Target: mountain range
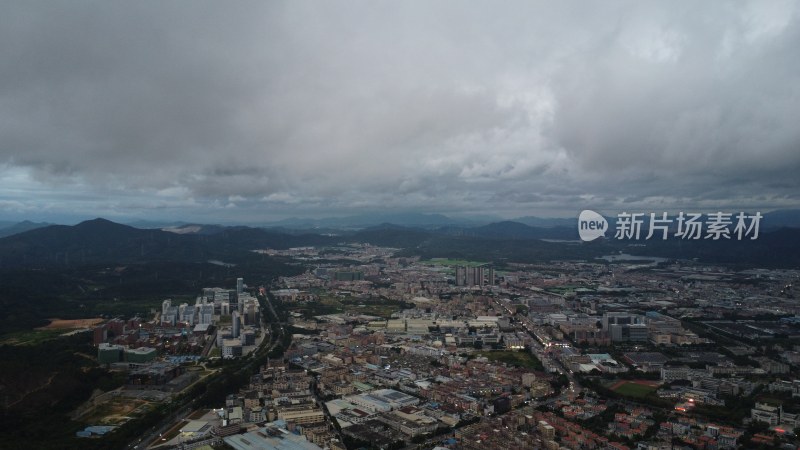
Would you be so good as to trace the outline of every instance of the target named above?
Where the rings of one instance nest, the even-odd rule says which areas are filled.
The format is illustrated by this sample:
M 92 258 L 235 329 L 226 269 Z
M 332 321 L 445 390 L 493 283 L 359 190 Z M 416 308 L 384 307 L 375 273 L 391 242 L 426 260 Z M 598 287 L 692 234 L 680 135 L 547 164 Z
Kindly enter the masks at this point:
M 163 261 L 197 262 L 201 261 L 252 258 L 254 254 L 250 250 L 261 248 L 285 248 L 302 245 L 326 244 L 331 238 L 314 234 L 297 236 L 272 232 L 264 229 L 241 227 L 218 227 L 215 232 L 207 234 L 195 233 L 179 234 L 159 229 L 140 229 L 99 218 L 80 223 L 74 226 L 54 225 L 37 228 L 0 239 L 0 267 L 43 265 L 71 265 L 113 262 L 120 263 Z
M 524 216 L 506 220 L 490 214 L 452 217 L 441 214 L 411 213 L 371 213 L 365 214 L 314 219 L 304 218 L 292 218 L 252 225 L 251 228 L 263 228 L 282 234 L 345 234 L 386 224 L 437 231 L 455 235 L 470 235 L 483 236 L 496 233 L 498 225 L 507 228 L 510 235 L 523 238 L 562 239 L 577 239 L 577 234 L 564 230 L 545 232 L 525 229 L 513 224 L 520 224 L 537 229 L 577 229 L 577 217 L 567 218 L 548 218 L 533 216 Z M 191 223 L 176 221 L 169 222 L 148 220 L 136 220 L 123 223 L 139 229 L 152 229 L 156 228 L 180 234 L 215 234 L 225 229 L 236 228 L 228 225 Z M 800 208 L 789 210 L 778 210 L 763 214 L 761 229 L 767 231 L 786 227 L 793 228 L 800 228 Z M 44 222 L 37 223 L 25 220 L 21 222 L 0 221 L 0 238 L 51 225 Z M 605 216 L 612 228 L 616 221 L 616 217 Z M 490 227 L 481 231 L 481 227 Z
M 467 228 L 473 228 L 503 222 L 514 222 L 537 228 L 577 228 L 577 217 L 557 218 L 551 218 L 532 216 L 524 216 L 505 220 L 495 215 L 476 215 L 460 217 L 452 217 L 441 214 L 407 213 L 374 213 L 340 217 L 336 217 L 316 219 L 305 219 L 293 218 L 262 224 L 265 228 L 354 230 L 372 227 L 385 223 L 432 230 L 444 227 Z M 788 209 L 763 213 L 762 226 L 765 230 L 787 227 L 800 228 L 800 209 Z M 605 216 L 611 225 L 617 221 L 615 216 Z M 735 215 L 739 211 L 728 211 Z M 709 213 L 716 211 L 705 211 Z
M 53 224 L 44 222 L 38 223 L 25 220 L 21 222 L 10 222 L 0 223 L 0 238 L 17 234 L 27 231 L 48 226 Z
M 160 229 L 142 229 L 97 218 L 73 226 L 49 225 L 0 238 L 0 267 L 73 266 L 98 263 L 177 262 L 205 262 L 213 260 L 234 263 L 260 257 L 251 250 L 268 248 L 281 249 L 303 246 L 332 245 L 343 242 L 360 242 L 402 249 L 402 254 L 426 257 L 463 257 L 472 259 L 520 262 L 539 262 L 557 259 L 587 259 L 618 252 L 684 259 L 698 258 L 707 262 L 772 266 L 800 265 L 800 228 L 782 228 L 763 231 L 757 240 L 683 241 L 678 239 L 639 241 L 632 242 L 608 239 L 587 243 L 579 242 L 575 226 L 534 227 L 513 221 L 505 221 L 472 227 L 450 225 L 432 229 L 385 223 L 357 230 L 340 231 L 336 234 L 281 230 L 250 227 L 188 224 Z

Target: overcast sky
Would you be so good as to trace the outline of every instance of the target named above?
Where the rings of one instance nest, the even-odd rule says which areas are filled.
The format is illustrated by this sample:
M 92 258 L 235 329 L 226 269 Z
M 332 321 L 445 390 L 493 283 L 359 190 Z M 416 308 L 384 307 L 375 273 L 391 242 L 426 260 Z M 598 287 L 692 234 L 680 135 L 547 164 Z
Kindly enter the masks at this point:
M 798 2 L 630 1 L 564 2 L 324 1 L 302 2 L 100 1 L 4 1 L 0 15 L 0 219 L 74 220 L 95 217 L 253 223 L 292 216 L 321 217 L 384 210 L 515 216 L 575 216 L 585 207 L 612 214 L 622 211 L 765 210 L 800 207 L 800 9 Z

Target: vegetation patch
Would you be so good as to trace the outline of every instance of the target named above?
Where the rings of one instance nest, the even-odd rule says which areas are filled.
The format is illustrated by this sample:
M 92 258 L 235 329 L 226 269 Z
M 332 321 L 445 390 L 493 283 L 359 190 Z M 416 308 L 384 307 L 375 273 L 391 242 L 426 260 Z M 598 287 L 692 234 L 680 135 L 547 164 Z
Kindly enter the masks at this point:
M 544 367 L 539 359 L 531 353 L 523 351 L 484 351 L 477 353 L 478 356 L 485 357 L 491 361 L 503 363 L 513 366 L 543 371 Z
M 302 314 L 305 319 L 310 319 L 316 316 L 332 314 L 346 313 L 356 315 L 367 315 L 381 317 L 386 319 L 390 318 L 392 314 L 406 308 L 410 308 L 414 306 L 413 304 L 407 304 L 401 301 L 378 297 L 360 298 L 362 297 L 338 297 L 330 295 L 324 295 L 316 302 L 308 302 L 295 305 L 293 304 L 287 304 L 287 309 Z
M 390 318 L 393 313 L 400 311 L 404 308 L 414 307 L 401 301 L 378 297 L 371 297 L 366 299 L 362 298 L 348 298 L 341 301 L 342 307 L 346 313 L 355 314 L 361 314 L 381 317 L 385 319 Z
M 645 398 L 651 393 L 657 390 L 657 387 L 647 383 L 633 382 L 624 382 L 622 383 L 618 383 L 611 389 L 615 392 L 621 395 L 637 398 Z
M 432 258 L 427 261 L 422 261 L 423 264 L 437 265 L 444 266 L 459 266 L 476 267 L 487 264 L 485 262 L 471 261 L 462 259 L 442 258 Z
M 0 345 L 29 346 L 35 346 L 50 340 L 56 339 L 65 333 L 65 329 L 46 328 L 48 329 L 38 329 L 13 332 L 5 334 L 0 340 Z

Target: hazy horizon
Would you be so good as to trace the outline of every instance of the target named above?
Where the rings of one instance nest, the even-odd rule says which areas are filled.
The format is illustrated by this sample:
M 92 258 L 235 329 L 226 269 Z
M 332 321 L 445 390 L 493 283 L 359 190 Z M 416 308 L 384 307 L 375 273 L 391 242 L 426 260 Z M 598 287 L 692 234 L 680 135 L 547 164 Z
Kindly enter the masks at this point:
M 444 214 L 432 212 L 405 211 L 401 212 L 379 211 L 364 212 L 335 215 L 324 215 L 290 216 L 272 219 L 256 220 L 218 220 L 202 221 L 182 219 L 165 219 L 154 217 L 121 216 L 117 217 L 100 215 L 94 216 L 48 216 L 40 218 L 4 216 L 0 216 L 0 225 L 9 226 L 24 222 L 45 223 L 57 225 L 73 225 L 97 219 L 103 219 L 118 223 L 137 226 L 138 225 L 159 224 L 159 226 L 173 224 L 187 224 L 233 226 L 249 226 L 253 227 L 268 226 L 282 226 L 285 221 L 291 227 L 292 223 L 309 222 L 319 222 L 323 227 L 328 226 L 336 228 L 336 224 L 326 226 L 327 222 L 341 220 L 344 228 L 354 224 L 371 226 L 383 223 L 393 223 L 392 218 L 399 218 L 396 224 L 405 226 L 426 225 L 434 225 L 438 224 L 437 215 L 449 219 L 456 225 L 469 226 L 481 226 L 486 224 L 523 219 L 560 220 L 578 220 L 578 213 L 568 216 L 551 216 L 535 215 L 513 216 L 506 217 L 497 215 Z M 634 213 L 644 213 L 646 217 L 651 213 L 659 214 L 666 212 L 669 218 L 674 219 L 680 210 L 649 210 L 597 211 L 606 217 L 614 218 L 618 214 L 623 212 Z M 768 211 L 758 210 L 732 210 L 720 211 L 735 214 L 741 212 L 752 214 L 756 212 L 763 214 L 788 211 L 800 215 L 800 209 L 777 209 Z M 708 214 L 716 211 L 691 210 L 690 212 Z M 431 222 L 425 223 L 424 218 L 430 218 Z M 764 223 L 768 227 L 772 227 L 771 223 Z
M 253 224 L 293 217 L 333 217 L 385 211 L 439 213 L 451 216 L 574 217 L 583 209 L 602 211 L 763 211 L 800 208 L 800 88 L 800 14 L 797 2 L 597 2 L 574 4 L 543 2 L 465 3 L 461 2 L 228 2 L 18 2 L 5 5 L 0 31 L 0 218 L 77 222 L 85 218 Z

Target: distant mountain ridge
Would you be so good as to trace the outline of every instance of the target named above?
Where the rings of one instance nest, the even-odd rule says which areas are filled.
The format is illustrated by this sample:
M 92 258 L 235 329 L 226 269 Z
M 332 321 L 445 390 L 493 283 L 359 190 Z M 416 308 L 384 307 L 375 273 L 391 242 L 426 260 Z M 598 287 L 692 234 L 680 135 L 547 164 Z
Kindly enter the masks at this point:
M 577 227 L 578 219 L 577 221 L 577 216 L 573 218 L 544 218 L 532 216 L 525 216 L 511 219 L 511 221 L 524 224 L 533 227 L 549 228 L 556 227 Z
M 0 266 L 11 267 L 15 266 L 66 265 L 97 263 L 126 263 L 161 261 L 203 262 L 211 259 L 242 258 L 251 258 L 255 255 L 250 250 L 261 248 L 286 248 L 297 246 L 328 243 L 332 238 L 316 235 L 292 235 L 275 233 L 260 229 L 241 227 L 225 228 L 214 234 L 178 234 L 158 229 L 140 229 L 99 218 L 79 223 L 73 226 L 51 225 L 17 234 L 0 239 Z
M 390 223 L 403 226 L 412 226 L 426 228 L 434 228 L 447 225 L 466 224 L 471 222 L 451 218 L 442 214 L 410 213 L 375 213 L 373 214 L 364 214 L 341 217 L 333 217 L 317 219 L 307 219 L 291 218 L 264 224 L 267 227 L 302 228 L 310 229 L 317 228 L 332 228 L 361 229 L 379 225 L 383 223 Z
M 53 225 L 28 231 L 0 239 L 0 266 L 38 264 L 68 264 L 78 262 L 117 261 L 128 262 L 135 255 L 161 259 L 155 256 L 172 250 L 172 242 L 159 230 L 142 230 L 99 218 L 79 223 L 73 226 L 61 225 Z
M 489 214 L 475 214 L 467 216 L 448 216 L 444 214 L 422 213 L 367 213 L 342 217 L 306 218 L 290 218 L 277 221 L 269 221 L 247 226 L 253 228 L 262 228 L 285 234 L 301 234 L 309 232 L 322 233 L 346 233 L 378 226 L 387 223 L 399 226 L 430 230 L 459 229 L 472 229 L 499 223 L 514 222 L 537 228 L 577 228 L 577 210 L 574 217 L 540 217 L 531 215 L 507 219 Z M 178 221 L 136 220 L 123 223 L 139 229 L 160 229 L 185 234 L 213 234 L 225 229 L 242 225 L 228 225 Z M 784 227 L 800 228 L 800 209 L 785 209 L 763 213 L 762 228 L 773 230 Z M 47 223 L 37 223 L 26 220 L 22 222 L 0 221 L 0 237 L 6 236 L 37 227 L 51 225 Z M 616 222 L 616 216 L 600 209 L 611 226 Z M 659 211 L 629 211 L 630 212 L 644 213 L 643 220 L 647 222 L 650 213 Z M 717 211 L 708 210 L 704 211 L 686 209 L 687 212 L 698 212 L 706 214 Z M 740 211 L 725 210 L 734 215 Z M 669 217 L 674 218 L 678 215 L 672 213 Z M 746 212 L 753 214 L 755 210 Z
M 351 216 L 314 219 L 302 219 L 294 218 L 273 222 L 269 222 L 262 226 L 268 228 L 299 229 L 311 230 L 320 229 L 358 230 L 378 226 L 385 223 L 406 227 L 412 227 L 432 230 L 450 228 L 467 229 L 491 225 L 496 223 L 513 222 L 522 224 L 535 228 L 577 228 L 577 211 L 575 217 L 548 218 L 550 217 L 526 216 L 509 219 L 503 219 L 493 215 L 472 216 L 465 218 L 450 217 L 443 214 L 409 213 L 373 214 L 364 214 Z M 763 213 L 762 226 L 766 229 L 778 229 L 783 227 L 800 228 L 800 209 L 787 209 Z M 627 211 L 633 213 L 643 213 L 645 222 L 649 221 L 649 213 L 653 212 L 659 215 L 659 211 Z M 606 215 L 609 224 L 613 225 L 616 221 L 616 216 Z M 691 212 L 698 212 L 708 214 L 716 211 L 701 211 L 691 210 Z M 723 211 L 735 215 L 740 211 Z M 673 219 L 678 214 L 670 214 Z M 753 214 L 755 210 L 746 212 Z
M 305 246 L 332 245 L 343 242 L 360 242 L 403 249 L 404 254 L 428 257 L 465 257 L 523 262 L 557 259 L 589 259 L 606 254 L 624 252 L 682 259 L 696 258 L 708 262 L 741 263 L 771 266 L 800 265 L 800 228 L 776 228 L 771 213 L 762 220 L 762 229 L 758 240 L 684 240 L 671 238 L 665 242 L 658 239 L 626 241 L 613 239 L 614 224 L 610 222 L 606 239 L 584 244 L 578 239 L 576 226 L 535 227 L 512 221 L 502 221 L 474 227 L 449 225 L 432 229 L 421 226 L 405 226 L 387 222 L 364 228 L 336 233 L 318 233 L 305 230 L 279 230 L 238 226 L 184 224 L 163 229 L 141 229 L 98 218 L 72 226 L 49 225 L 0 238 L 0 267 L 67 265 L 98 263 L 128 263 L 160 261 L 201 262 L 212 260 L 244 260 L 255 257 L 254 249 L 266 248 L 281 249 Z M 788 222 L 799 212 L 782 212 L 781 219 Z
M 159 228 L 163 231 L 179 234 L 187 234 L 210 235 L 219 233 L 230 227 L 226 227 L 221 225 L 195 224 L 191 224 L 181 223 L 183 224 Z
M 53 224 L 43 222 L 39 223 L 26 220 L 21 222 L 16 223 L 0 228 L 0 238 L 17 234 L 27 231 L 48 226 Z
M 763 214 L 763 224 L 765 229 L 792 228 L 800 228 L 800 209 L 794 209 L 790 210 L 778 210 Z
M 516 239 L 570 239 L 574 240 L 578 239 L 577 226 L 569 227 L 561 225 L 549 227 L 537 227 L 531 226 L 515 221 L 502 221 L 466 230 L 464 235 L 472 235 L 487 238 Z
M 385 223 L 336 236 L 324 234 L 295 232 L 291 233 L 241 226 L 231 227 L 188 224 L 162 229 L 141 229 L 99 218 L 73 225 L 52 225 L 31 230 L 0 239 L 0 266 L 63 265 L 103 262 L 127 263 L 141 261 L 206 261 L 210 259 L 240 258 L 253 255 L 251 250 L 261 248 L 286 248 L 313 245 L 328 245 L 343 241 L 366 242 L 398 248 L 415 247 L 425 243 L 430 244 L 453 237 L 478 240 L 576 238 L 574 230 L 564 228 L 542 229 L 508 221 L 471 228 L 446 227 L 435 230 Z

